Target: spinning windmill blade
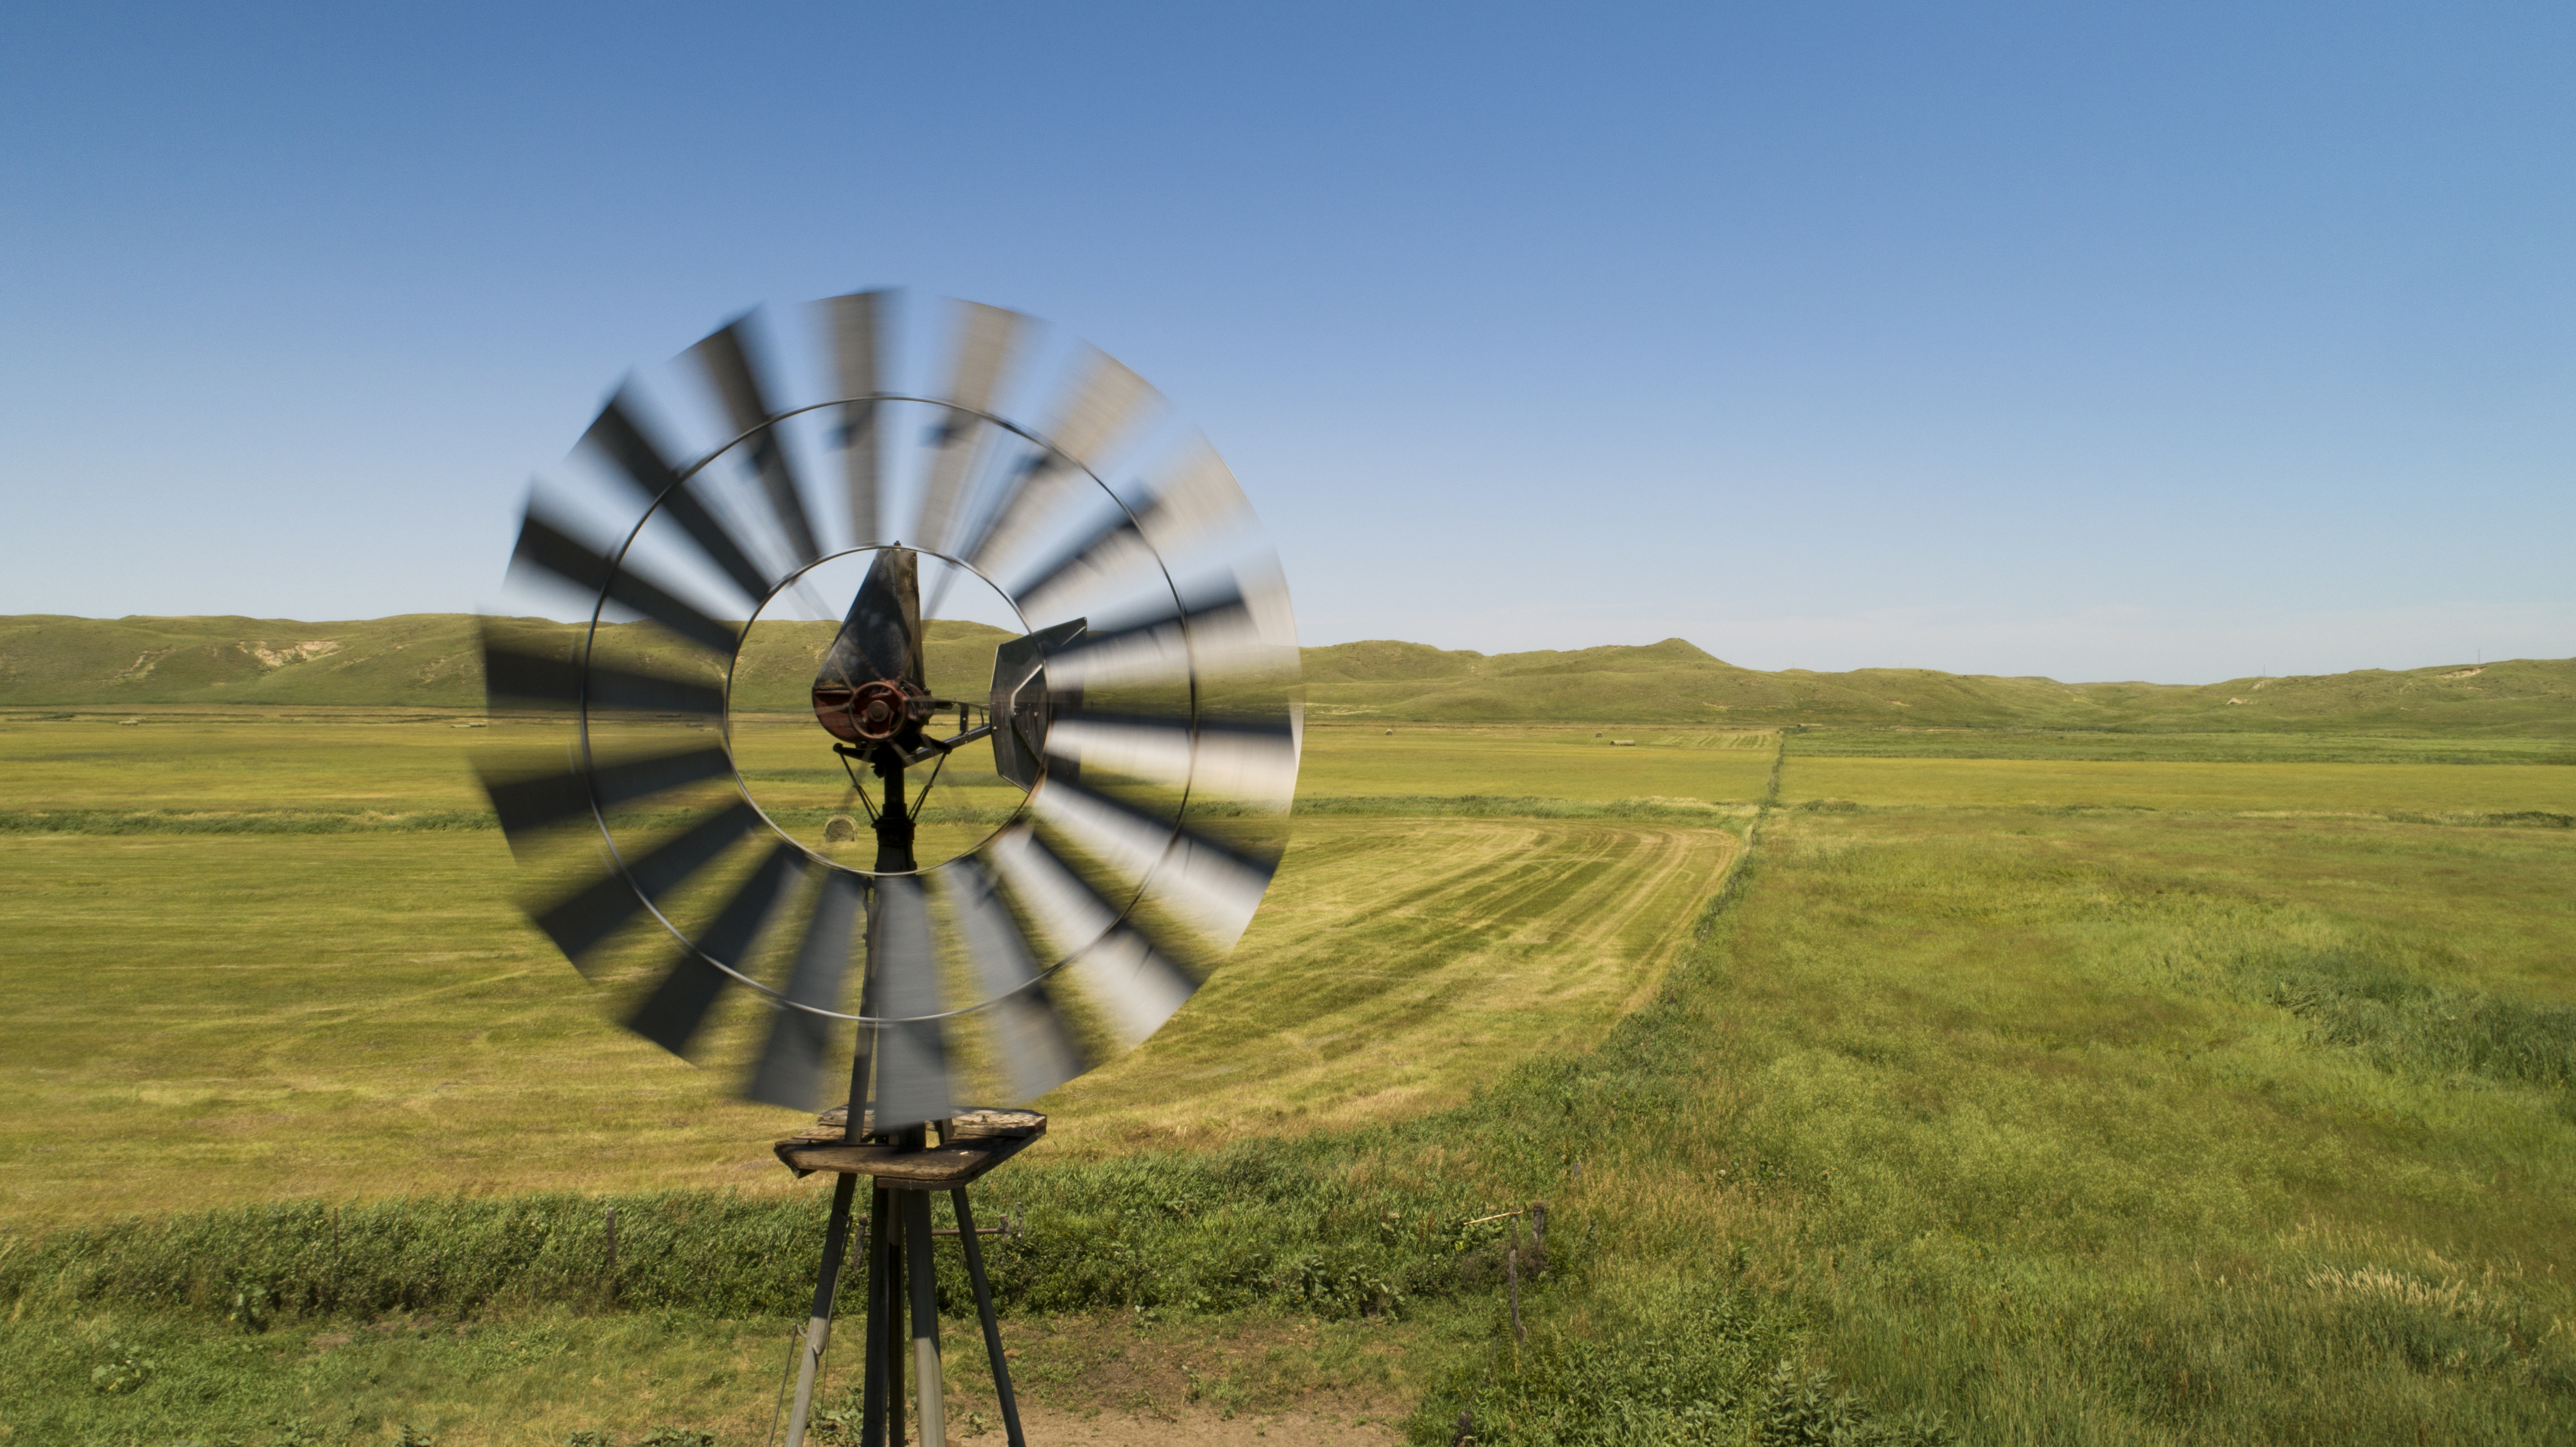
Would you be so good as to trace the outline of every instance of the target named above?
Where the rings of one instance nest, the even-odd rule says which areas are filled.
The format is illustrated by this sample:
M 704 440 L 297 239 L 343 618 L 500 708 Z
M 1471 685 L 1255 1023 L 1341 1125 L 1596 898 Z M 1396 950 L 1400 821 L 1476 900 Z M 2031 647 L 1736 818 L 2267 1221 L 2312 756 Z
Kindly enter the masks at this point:
M 956 302 L 957 344 L 953 375 L 947 394 L 948 410 L 933 435 L 934 458 L 915 533 L 922 547 L 938 553 L 947 547 L 973 475 L 992 439 L 989 416 L 997 392 L 1010 378 L 1027 334 L 1030 319 L 999 308 Z
M 891 292 L 870 292 L 836 297 L 819 304 L 826 316 L 837 392 L 847 400 L 840 404 L 841 444 L 845 459 L 844 492 L 852 542 L 862 547 L 884 540 L 880 527 L 881 445 L 878 430 L 880 379 L 884 372 L 883 355 L 890 341 Z
M 1242 491 L 1203 441 L 1189 440 L 1124 498 L 1101 478 L 1110 460 L 1149 434 L 1160 397 L 1116 361 L 1084 349 L 1061 374 L 1041 432 L 999 411 L 1019 376 L 1043 373 L 1027 317 L 956 303 L 939 396 L 894 390 L 896 294 L 871 291 L 817 304 L 821 345 L 805 367 L 779 365 L 753 317 L 740 318 L 691 348 L 669 381 L 716 430 L 693 448 L 641 381 L 620 387 L 577 449 L 608 485 L 588 498 L 532 501 L 511 559 L 513 584 L 571 592 L 587 616 L 569 629 L 525 619 L 487 624 L 483 660 L 495 718 L 561 725 L 555 748 L 488 762 L 483 781 L 515 853 L 574 876 L 539 897 L 531 918 L 584 971 L 617 977 L 650 958 L 625 1023 L 673 1053 L 725 1054 L 728 995 L 770 1007 L 743 1088 L 751 1099 L 810 1109 L 844 1047 L 879 1131 L 944 1117 L 981 1092 L 1019 1100 L 1045 1092 L 1159 1028 L 1248 924 L 1277 865 L 1302 729 L 1292 617 Z M 800 833 L 799 813 L 738 758 L 753 633 L 790 605 L 835 631 L 817 648 L 807 766 L 840 770 L 874 822 L 875 858 L 865 869 Z M 1015 626 L 985 673 L 946 677 L 924 630 L 924 571 L 936 615 L 950 586 L 986 587 Z M 1018 800 L 1012 819 L 976 845 L 916 858 L 924 801 L 968 773 Z M 840 450 L 838 507 L 816 494 L 815 448 Z M 864 567 L 844 600 L 824 596 L 825 578 Z M 895 516 L 910 518 L 909 546 L 885 541 Z

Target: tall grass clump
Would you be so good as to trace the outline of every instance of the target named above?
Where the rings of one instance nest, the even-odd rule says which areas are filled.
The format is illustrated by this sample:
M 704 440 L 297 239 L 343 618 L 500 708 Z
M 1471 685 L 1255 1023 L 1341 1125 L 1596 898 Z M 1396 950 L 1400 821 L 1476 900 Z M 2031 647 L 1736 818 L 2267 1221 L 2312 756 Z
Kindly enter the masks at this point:
M 2433 1078 L 2471 1077 L 2509 1085 L 2531 1086 L 2558 1094 L 2560 1109 L 2576 1119 L 2576 1009 L 2434 983 L 2407 965 L 2409 951 L 2377 941 L 2308 952 L 2251 955 L 2239 965 L 2261 988 L 2262 997 L 2306 1022 L 2308 1037 L 2318 1045 L 2354 1050 L 2383 1072 L 2417 1072 Z

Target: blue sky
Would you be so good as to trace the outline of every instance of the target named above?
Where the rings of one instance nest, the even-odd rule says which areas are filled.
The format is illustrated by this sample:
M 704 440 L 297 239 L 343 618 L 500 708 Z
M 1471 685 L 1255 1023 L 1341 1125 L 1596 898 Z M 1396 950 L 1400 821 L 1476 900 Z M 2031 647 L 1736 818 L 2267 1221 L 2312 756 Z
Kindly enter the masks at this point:
M 668 356 L 744 308 L 893 283 L 1020 308 L 1090 339 L 1152 379 L 1222 447 L 1278 537 L 1308 643 L 1388 636 L 1491 651 L 1682 638 L 1757 668 L 1891 666 L 2169 681 L 2576 654 L 2576 10 L 2558 6 L 1097 6 L 996 1 L 942 5 L 13 8 L 0 36 L 0 612 L 221 613 L 327 619 L 494 604 L 518 501 L 631 363 Z

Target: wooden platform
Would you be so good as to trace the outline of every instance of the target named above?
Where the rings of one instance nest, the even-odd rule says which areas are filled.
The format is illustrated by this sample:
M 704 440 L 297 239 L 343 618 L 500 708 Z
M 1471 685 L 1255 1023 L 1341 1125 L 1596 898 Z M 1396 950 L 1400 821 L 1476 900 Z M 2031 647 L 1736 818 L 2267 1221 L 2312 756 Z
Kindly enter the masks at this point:
M 846 1141 L 846 1107 L 824 1113 L 815 1126 L 773 1146 L 777 1157 L 801 1178 L 816 1171 L 867 1175 L 894 1189 L 942 1190 L 965 1186 L 1045 1134 L 1047 1117 L 1037 1112 L 989 1109 L 966 1110 L 951 1119 L 941 1144 L 918 1150 Z

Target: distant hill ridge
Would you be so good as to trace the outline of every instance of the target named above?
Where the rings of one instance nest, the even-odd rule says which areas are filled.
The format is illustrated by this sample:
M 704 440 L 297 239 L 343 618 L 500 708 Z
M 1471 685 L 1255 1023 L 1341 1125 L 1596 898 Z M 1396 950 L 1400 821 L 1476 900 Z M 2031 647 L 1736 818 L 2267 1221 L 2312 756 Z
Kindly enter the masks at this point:
M 1724 728 L 1796 723 L 2176 731 L 2295 730 L 2576 737 L 2576 659 L 2530 660 L 2185 685 L 2081 683 L 1896 669 L 1761 672 L 1730 665 L 1678 637 L 1652 644 L 1490 655 L 1377 639 L 1303 650 L 1313 721 L 1685 723 Z M 475 617 L 424 613 L 342 623 L 220 617 L 89 619 L 50 615 L 0 617 L 0 705 L 322 705 L 471 708 L 483 703 Z M 794 707 L 832 625 L 766 631 L 744 663 L 736 693 L 763 706 Z M 971 624 L 936 624 L 931 637 L 934 681 L 986 677 L 999 631 Z

